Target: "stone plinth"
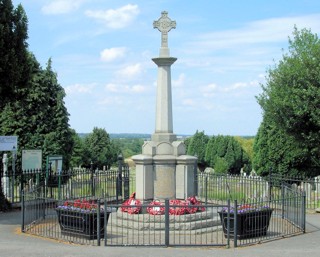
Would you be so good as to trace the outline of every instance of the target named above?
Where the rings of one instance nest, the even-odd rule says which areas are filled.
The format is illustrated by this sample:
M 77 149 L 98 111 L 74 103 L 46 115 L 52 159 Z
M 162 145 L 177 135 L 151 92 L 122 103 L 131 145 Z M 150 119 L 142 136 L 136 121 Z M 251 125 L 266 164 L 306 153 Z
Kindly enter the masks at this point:
M 176 193 L 175 191 L 176 187 L 175 183 L 176 179 L 176 157 L 172 155 L 157 155 L 153 157 L 154 171 L 154 199 L 164 200 L 165 199 L 176 199 Z
M 137 155 L 133 157 L 133 159 L 136 165 L 136 197 L 144 201 L 152 200 L 154 197 L 153 175 L 153 160 L 151 156 L 143 155 Z
M 195 184 L 196 168 L 197 158 L 193 156 L 183 155 L 180 156 L 176 158 L 176 198 L 181 199 L 185 199 L 189 197 L 189 196 L 193 196 L 196 195 Z
M 195 195 L 195 175 L 197 158 L 192 156 L 185 155 L 185 147 L 184 143 L 180 141 L 168 142 L 162 142 L 146 141 L 142 148 L 142 154 L 131 157 L 136 164 L 136 198 L 140 200 L 145 201 L 156 199 L 162 200 L 167 199 L 186 199 L 187 197 Z

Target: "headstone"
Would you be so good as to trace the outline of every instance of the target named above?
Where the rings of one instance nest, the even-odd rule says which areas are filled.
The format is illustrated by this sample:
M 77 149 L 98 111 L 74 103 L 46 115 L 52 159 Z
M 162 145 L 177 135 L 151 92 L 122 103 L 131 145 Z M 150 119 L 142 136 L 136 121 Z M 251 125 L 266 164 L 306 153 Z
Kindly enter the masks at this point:
M 210 167 L 207 167 L 204 171 L 205 174 L 214 174 L 214 169 Z
M 302 190 L 305 191 L 306 197 L 307 199 L 311 199 L 312 195 L 312 186 L 311 184 L 306 182 L 302 182 L 301 187 Z
M 298 189 L 298 185 L 295 183 L 294 182 L 291 186 L 291 188 L 295 191 L 299 190 Z
M 318 192 L 319 194 L 320 190 L 320 176 L 318 176 L 314 178 L 315 182 L 315 188 L 316 192 Z
M 8 173 L 8 158 L 6 153 L 4 154 L 3 155 L 2 161 L 3 163 L 3 177 L 1 179 L 2 186 L 5 197 L 10 197 L 10 187 Z

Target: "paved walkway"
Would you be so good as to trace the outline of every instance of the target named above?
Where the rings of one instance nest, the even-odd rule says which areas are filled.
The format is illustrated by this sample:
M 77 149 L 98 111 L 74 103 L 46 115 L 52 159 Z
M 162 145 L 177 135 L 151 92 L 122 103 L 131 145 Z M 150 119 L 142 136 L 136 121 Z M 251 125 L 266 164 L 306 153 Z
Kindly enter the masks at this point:
M 155 257 L 159 256 L 164 257 L 168 256 L 181 257 L 193 257 L 197 255 L 201 257 L 211 256 L 217 256 L 221 257 L 228 256 L 258 257 L 262 256 L 275 257 L 291 257 L 320 256 L 320 214 L 307 214 L 307 232 L 306 234 L 265 243 L 258 245 L 233 249 L 217 248 L 167 248 L 145 247 L 126 247 L 82 246 L 64 243 L 20 233 L 20 210 L 7 213 L 0 213 L 0 257 L 35 257 L 39 256 L 44 257 L 68 257 L 75 256 L 79 257 L 102 256 L 140 257 L 149 256 Z

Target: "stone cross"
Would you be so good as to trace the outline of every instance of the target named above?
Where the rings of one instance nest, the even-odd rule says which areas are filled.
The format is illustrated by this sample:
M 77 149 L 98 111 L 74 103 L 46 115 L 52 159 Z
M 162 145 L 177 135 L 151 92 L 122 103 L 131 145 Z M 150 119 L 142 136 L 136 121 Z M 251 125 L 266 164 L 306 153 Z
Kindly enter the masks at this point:
M 164 11 L 161 13 L 161 17 L 158 20 L 153 22 L 153 27 L 158 29 L 161 33 L 161 47 L 167 48 L 168 46 L 168 33 L 172 28 L 176 28 L 176 21 L 172 21 L 168 16 L 168 12 Z

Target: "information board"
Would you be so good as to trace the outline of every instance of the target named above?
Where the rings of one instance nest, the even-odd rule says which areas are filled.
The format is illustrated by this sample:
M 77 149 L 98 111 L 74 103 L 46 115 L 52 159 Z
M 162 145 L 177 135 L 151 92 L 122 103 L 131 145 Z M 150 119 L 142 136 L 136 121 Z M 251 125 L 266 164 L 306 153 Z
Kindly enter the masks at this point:
M 39 170 L 39 172 L 42 168 L 42 150 L 22 150 L 22 168 L 23 172 L 29 171 L 32 170 Z
M 16 136 L 0 136 L 0 151 L 12 151 L 17 150 L 17 145 L 18 137 Z
M 56 174 L 61 174 L 62 170 L 63 158 L 63 156 L 57 155 L 53 156 L 48 156 L 48 160 L 50 164 L 51 162 L 51 171 Z

